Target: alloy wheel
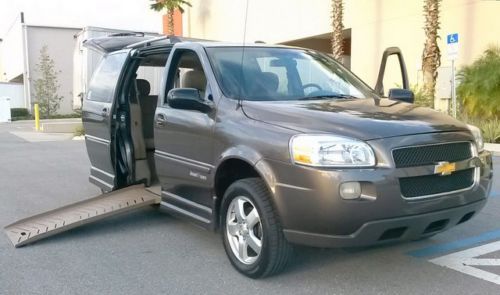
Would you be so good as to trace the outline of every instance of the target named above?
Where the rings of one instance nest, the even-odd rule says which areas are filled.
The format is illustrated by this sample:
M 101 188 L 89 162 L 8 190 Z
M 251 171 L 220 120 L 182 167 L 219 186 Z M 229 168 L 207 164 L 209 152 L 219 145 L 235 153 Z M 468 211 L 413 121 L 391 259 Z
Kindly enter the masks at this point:
M 228 208 L 226 218 L 226 232 L 228 241 L 232 251 L 239 261 L 245 264 L 252 264 L 259 258 L 262 248 L 263 231 L 260 217 L 256 207 L 249 198 L 242 196 L 236 196 L 231 202 Z

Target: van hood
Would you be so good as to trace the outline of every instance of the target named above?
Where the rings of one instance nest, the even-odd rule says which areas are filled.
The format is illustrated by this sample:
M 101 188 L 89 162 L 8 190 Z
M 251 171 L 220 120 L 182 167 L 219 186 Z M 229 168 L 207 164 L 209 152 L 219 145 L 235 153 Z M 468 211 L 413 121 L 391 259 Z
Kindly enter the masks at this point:
M 386 99 L 354 99 L 344 100 L 287 101 L 266 102 L 262 101 L 243 101 L 243 110 L 247 117 L 256 120 L 306 133 L 332 133 L 338 135 L 351 137 L 363 140 L 367 140 L 415 134 L 469 130 L 465 124 L 449 116 L 428 108 L 420 107 L 412 104 Z

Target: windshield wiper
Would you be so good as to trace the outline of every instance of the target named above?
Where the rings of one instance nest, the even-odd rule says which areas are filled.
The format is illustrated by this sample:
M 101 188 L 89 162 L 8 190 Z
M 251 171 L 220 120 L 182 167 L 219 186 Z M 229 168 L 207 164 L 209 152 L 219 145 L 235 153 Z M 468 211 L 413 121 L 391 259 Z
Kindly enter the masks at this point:
M 359 98 L 351 95 L 343 94 L 331 94 L 329 95 L 325 95 L 309 96 L 300 98 L 297 100 L 317 100 L 334 98 L 335 99 L 355 99 Z

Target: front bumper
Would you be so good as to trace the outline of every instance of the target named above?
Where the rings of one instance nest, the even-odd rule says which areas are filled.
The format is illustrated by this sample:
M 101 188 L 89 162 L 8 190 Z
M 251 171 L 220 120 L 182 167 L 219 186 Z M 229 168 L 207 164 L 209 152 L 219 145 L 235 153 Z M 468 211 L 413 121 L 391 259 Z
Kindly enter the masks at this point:
M 411 216 L 402 217 L 368 222 L 364 224 L 355 232 L 349 235 L 329 235 L 310 233 L 291 230 L 284 230 L 285 236 L 289 242 L 310 246 L 321 247 L 360 247 L 400 241 L 415 240 L 436 234 L 446 230 L 454 226 L 467 221 L 480 211 L 485 204 L 487 200 L 482 200 L 460 207 L 428 213 Z
M 265 160 L 274 175 L 270 188 L 274 196 L 274 202 L 287 238 L 290 242 L 312 246 L 331 247 L 362 246 L 390 241 L 418 239 L 447 229 L 473 216 L 484 206 L 491 187 L 492 177 L 492 161 L 490 152 L 483 152 L 473 159 L 478 171 L 476 182 L 470 189 L 443 194 L 430 198 L 408 200 L 401 195 L 399 178 L 430 174 L 434 173 L 434 166 L 425 166 L 410 168 L 395 168 L 392 158 L 384 152 L 400 145 L 418 145 L 439 142 L 472 140 L 468 132 L 453 132 L 453 133 L 416 135 L 399 138 L 382 139 L 370 142 L 377 155 L 378 166 L 368 169 L 319 169 L 270 160 Z M 360 181 L 364 198 L 356 200 L 343 200 L 339 194 L 339 184 L 350 181 Z

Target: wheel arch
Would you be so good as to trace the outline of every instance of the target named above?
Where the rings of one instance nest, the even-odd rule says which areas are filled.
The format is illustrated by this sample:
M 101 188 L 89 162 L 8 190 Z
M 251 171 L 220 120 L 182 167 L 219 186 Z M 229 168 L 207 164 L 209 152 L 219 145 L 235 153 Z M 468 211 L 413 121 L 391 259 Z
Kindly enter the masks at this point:
M 216 167 L 213 180 L 214 192 L 214 199 L 213 210 L 215 228 L 218 228 L 220 220 L 219 215 L 221 202 L 225 192 L 231 184 L 238 180 L 251 177 L 257 177 L 263 180 L 272 196 L 270 201 L 275 205 L 274 195 L 275 189 L 276 178 L 273 171 L 267 162 L 255 151 L 250 152 L 246 148 L 246 152 L 240 149 L 232 149 L 232 151 L 226 151 Z

